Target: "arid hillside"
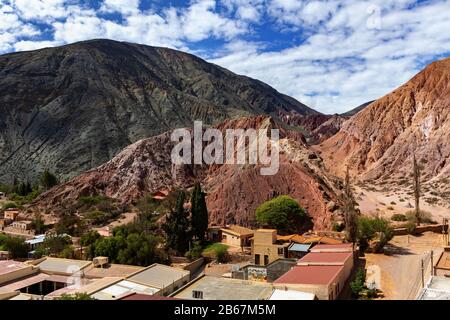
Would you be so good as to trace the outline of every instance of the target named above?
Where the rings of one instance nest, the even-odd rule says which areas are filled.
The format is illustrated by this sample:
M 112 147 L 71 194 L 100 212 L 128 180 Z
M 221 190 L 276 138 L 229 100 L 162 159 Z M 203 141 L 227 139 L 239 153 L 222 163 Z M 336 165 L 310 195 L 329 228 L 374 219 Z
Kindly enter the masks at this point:
M 236 223 L 252 227 L 255 221 L 255 209 L 262 203 L 278 195 L 290 195 L 299 201 L 302 206 L 306 208 L 314 223 L 314 229 L 331 228 L 332 223 L 342 221 L 342 215 L 339 209 L 339 183 L 325 173 L 321 158 L 306 147 L 303 136 L 298 132 L 292 132 L 277 124 L 272 118 L 265 116 L 226 121 L 217 127 L 220 131 L 229 128 L 280 129 L 281 146 L 280 169 L 275 176 L 262 176 L 259 171 L 260 165 L 230 165 L 196 166 L 190 165 L 176 166 L 172 165 L 170 155 L 174 143 L 170 141 L 170 134 L 167 133 L 140 141 L 126 148 L 110 161 L 46 192 L 37 199 L 31 208 L 52 215 L 64 215 L 64 210 L 82 196 L 105 196 L 122 203 L 132 203 L 144 195 L 164 189 L 189 188 L 197 181 L 201 181 L 206 192 L 211 224 L 223 224 Z

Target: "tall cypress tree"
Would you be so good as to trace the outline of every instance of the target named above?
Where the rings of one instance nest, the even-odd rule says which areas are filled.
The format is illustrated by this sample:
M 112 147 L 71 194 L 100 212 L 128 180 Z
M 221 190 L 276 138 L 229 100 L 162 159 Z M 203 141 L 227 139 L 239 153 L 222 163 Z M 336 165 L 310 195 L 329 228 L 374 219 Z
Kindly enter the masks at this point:
M 357 239 L 358 225 L 358 213 L 355 207 L 355 199 L 351 188 L 350 175 L 348 167 L 347 167 L 345 179 L 344 190 L 343 195 L 344 199 L 345 221 L 345 225 L 346 239 L 354 245 Z
M 183 255 L 188 250 L 190 239 L 190 229 L 189 231 L 190 223 L 188 218 L 188 214 L 184 207 L 186 196 L 185 192 L 183 190 L 178 197 L 175 208 L 167 217 L 166 222 L 163 226 L 163 229 L 166 234 L 166 246 L 170 248 Z
M 200 183 L 196 183 L 193 190 L 192 194 L 191 203 L 192 225 L 192 232 L 194 237 L 202 242 L 205 238 L 205 235 L 208 229 L 208 212 L 206 204 L 205 193 L 201 189 Z

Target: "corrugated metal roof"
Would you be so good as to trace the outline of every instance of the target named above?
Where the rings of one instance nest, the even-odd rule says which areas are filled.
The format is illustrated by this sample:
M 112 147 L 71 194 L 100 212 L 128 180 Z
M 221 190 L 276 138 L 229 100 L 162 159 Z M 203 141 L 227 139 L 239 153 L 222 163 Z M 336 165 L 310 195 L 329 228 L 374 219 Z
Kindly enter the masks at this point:
M 140 272 L 128 278 L 128 280 L 153 287 L 162 289 L 173 284 L 173 283 L 190 274 L 190 272 L 185 270 L 175 268 L 163 265 L 155 264 Z
M 311 247 L 311 244 L 303 244 L 293 243 L 288 249 L 288 251 L 303 252 L 308 252 Z

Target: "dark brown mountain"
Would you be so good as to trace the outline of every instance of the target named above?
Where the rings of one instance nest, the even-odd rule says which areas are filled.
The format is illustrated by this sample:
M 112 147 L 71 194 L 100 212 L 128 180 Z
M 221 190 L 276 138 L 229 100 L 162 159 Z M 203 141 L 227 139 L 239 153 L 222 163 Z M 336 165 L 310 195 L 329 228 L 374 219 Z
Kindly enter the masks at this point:
M 229 118 L 263 114 L 274 114 L 294 111 L 300 114 L 318 114 L 294 99 L 286 96 L 260 81 L 241 76 L 189 54 L 168 49 L 104 40 L 94 40 L 60 47 L 28 52 L 14 53 L 0 56 L 0 182 L 11 182 L 13 178 L 33 181 L 39 173 L 48 168 L 65 179 L 95 167 L 110 160 L 125 147 L 139 140 L 160 134 L 174 128 L 190 126 L 194 120 L 202 120 L 208 124 L 215 124 Z

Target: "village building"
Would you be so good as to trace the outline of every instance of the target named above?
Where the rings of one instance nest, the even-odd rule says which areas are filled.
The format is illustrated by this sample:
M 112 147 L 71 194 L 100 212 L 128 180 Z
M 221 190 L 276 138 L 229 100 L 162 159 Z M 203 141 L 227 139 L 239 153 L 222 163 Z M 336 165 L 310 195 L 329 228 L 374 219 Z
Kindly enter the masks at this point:
M 20 213 L 20 210 L 15 208 L 11 208 L 4 211 L 4 219 L 14 221 L 17 219 Z
M 308 254 L 299 260 L 297 265 L 274 282 L 274 286 L 279 289 L 286 290 L 294 290 L 313 293 L 320 300 L 334 300 L 338 298 L 345 286 L 352 273 L 354 264 L 354 254 L 351 245 L 345 244 L 339 245 L 318 245 Z
M 418 300 L 450 300 L 450 278 L 442 276 L 433 276 L 428 282 L 422 290 L 419 295 Z
M 254 236 L 252 240 L 252 253 L 254 264 L 258 266 L 265 266 L 279 259 L 288 258 L 288 251 L 289 243 L 284 242 L 277 239 L 277 231 L 272 229 L 260 229 L 255 231 Z
M 174 298 L 186 300 L 268 300 L 273 293 L 273 289 L 272 285 L 264 283 L 240 280 L 225 278 L 221 278 L 209 276 L 202 276 L 172 295 Z
M 250 247 L 251 245 L 250 238 L 253 237 L 254 231 L 250 229 L 243 227 L 235 225 L 231 225 L 220 229 L 220 236 L 221 242 L 230 246 L 239 247 L 243 248 L 244 247 Z
M 190 280 L 190 272 L 185 270 L 175 268 L 164 265 L 158 264 L 154 264 L 142 270 L 127 278 L 128 280 L 147 286 L 158 289 L 161 295 L 165 296 L 169 295 L 180 288 L 186 285 Z

